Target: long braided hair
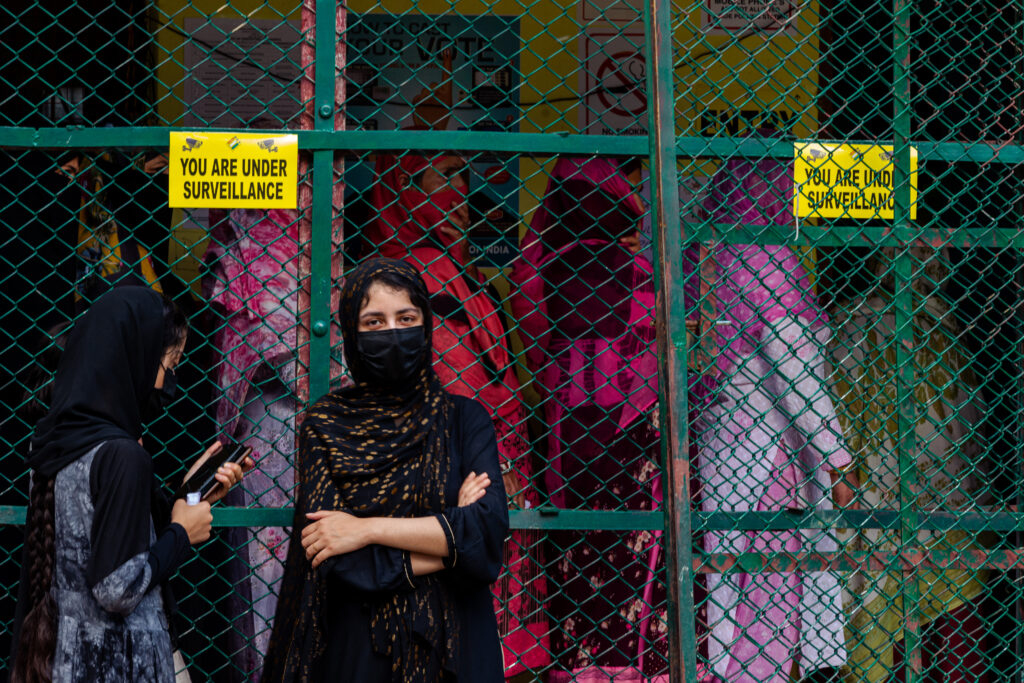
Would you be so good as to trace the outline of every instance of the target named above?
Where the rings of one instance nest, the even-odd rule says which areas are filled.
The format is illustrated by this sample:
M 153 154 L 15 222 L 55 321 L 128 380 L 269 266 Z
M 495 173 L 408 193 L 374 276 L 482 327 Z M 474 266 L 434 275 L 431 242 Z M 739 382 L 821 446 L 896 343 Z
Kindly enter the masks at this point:
M 57 607 L 50 589 L 53 580 L 55 553 L 55 515 L 54 494 L 55 476 L 33 481 L 30 493 L 25 546 L 29 583 L 29 600 L 32 607 L 21 626 L 19 647 L 12 674 L 12 683 L 24 683 L 49 682 L 51 678 L 51 664 L 56 643 L 57 621 Z
M 23 580 L 27 580 L 27 592 L 23 593 L 27 602 L 25 617 L 20 626 L 11 676 L 11 683 L 51 683 L 52 665 L 56 645 L 58 608 L 52 592 L 56 555 L 55 473 L 47 476 L 35 471 L 32 476 L 27 514 L 24 559 Z M 187 319 L 170 298 L 159 296 L 162 306 L 163 333 L 161 350 L 171 349 L 183 340 L 187 330 Z M 49 381 L 48 373 L 40 373 L 40 378 Z

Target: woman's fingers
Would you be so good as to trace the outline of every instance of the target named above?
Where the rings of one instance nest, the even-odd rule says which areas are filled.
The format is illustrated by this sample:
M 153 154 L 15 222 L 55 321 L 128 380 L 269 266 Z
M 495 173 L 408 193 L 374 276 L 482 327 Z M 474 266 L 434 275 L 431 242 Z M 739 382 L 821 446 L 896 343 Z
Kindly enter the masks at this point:
M 330 552 L 326 549 L 322 549 L 312 560 L 312 566 L 315 570 L 320 564 L 333 555 L 334 554 Z
M 220 467 L 215 475 L 215 479 L 222 484 L 229 488 L 240 482 L 243 478 L 244 474 L 242 467 L 235 463 L 228 463 Z
M 489 485 L 490 481 L 489 475 L 485 472 L 479 474 L 471 473 L 464 482 L 464 485 L 469 486 L 481 486 L 485 487 Z
M 214 454 L 222 449 L 223 445 L 218 441 L 214 441 L 212 445 L 206 449 L 202 456 L 200 456 L 190 468 L 183 479 L 183 481 L 187 481 L 199 468 L 206 460 Z
M 477 501 L 483 496 L 486 489 L 490 484 L 490 480 L 489 476 L 486 472 L 478 474 L 471 472 L 466 478 L 460 488 L 458 499 L 458 507 L 464 507 Z
M 477 474 L 471 472 L 466 478 L 460 486 L 459 495 L 460 500 L 470 489 L 476 479 Z
M 348 514 L 338 511 L 324 511 L 316 513 L 310 513 L 306 516 L 322 518 L 308 525 L 302 532 L 301 543 L 307 560 L 312 561 L 314 568 L 330 557 L 355 550 L 361 547 L 348 518 Z
M 220 484 L 213 492 L 206 497 L 206 500 L 212 503 L 220 500 L 225 497 L 229 489 L 237 484 L 242 480 L 244 473 L 240 465 L 233 463 L 228 463 L 219 467 L 214 476 L 215 480 Z
M 306 532 L 309 528 L 308 526 L 306 531 L 305 529 L 300 543 L 307 552 L 307 557 L 309 557 L 309 549 L 315 545 L 324 542 L 324 538 L 321 532 L 322 530 L 318 528 L 313 530 L 312 533 L 307 534 Z
M 344 514 L 338 511 L 325 510 L 305 514 L 307 518 L 311 522 L 304 527 L 301 532 L 302 544 L 304 548 L 321 538 L 329 531 L 322 520 L 328 519 L 334 516 Z

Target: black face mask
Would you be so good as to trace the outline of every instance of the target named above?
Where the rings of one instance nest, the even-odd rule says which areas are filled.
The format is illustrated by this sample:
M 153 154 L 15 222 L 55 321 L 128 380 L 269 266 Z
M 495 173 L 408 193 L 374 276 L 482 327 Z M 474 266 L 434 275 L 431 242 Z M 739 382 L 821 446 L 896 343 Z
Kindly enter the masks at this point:
M 394 385 L 413 379 L 423 365 L 428 345 L 423 325 L 415 327 L 400 328 L 362 332 L 357 333 L 357 347 L 366 376 L 365 381 Z
M 144 423 L 148 423 L 160 417 L 167 409 L 175 397 L 177 392 L 177 382 L 175 374 L 171 371 L 165 370 L 164 380 L 162 388 L 152 390 L 147 397 L 147 402 L 144 408 L 142 418 Z

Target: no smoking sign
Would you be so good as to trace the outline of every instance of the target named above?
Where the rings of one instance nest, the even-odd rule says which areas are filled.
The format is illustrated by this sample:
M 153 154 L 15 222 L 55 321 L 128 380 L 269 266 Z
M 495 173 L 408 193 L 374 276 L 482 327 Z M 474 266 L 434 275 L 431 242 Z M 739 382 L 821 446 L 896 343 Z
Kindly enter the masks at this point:
M 636 118 L 646 112 L 646 95 L 645 91 L 646 67 L 643 55 L 635 51 L 619 51 L 609 56 L 600 64 L 596 77 L 598 83 L 597 96 L 607 111 L 620 116 Z
M 584 95 L 584 105 L 580 111 L 580 127 L 585 132 L 593 134 L 645 134 L 647 129 L 646 74 L 646 63 L 642 50 L 644 36 L 596 31 L 581 37 L 581 50 L 586 66 L 580 73 L 580 87 Z

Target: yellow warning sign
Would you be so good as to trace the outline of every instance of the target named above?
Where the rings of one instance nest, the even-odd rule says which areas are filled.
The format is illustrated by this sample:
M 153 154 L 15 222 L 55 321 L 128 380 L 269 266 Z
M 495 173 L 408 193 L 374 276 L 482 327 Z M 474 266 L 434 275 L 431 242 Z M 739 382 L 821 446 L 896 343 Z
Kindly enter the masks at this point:
M 871 219 L 894 219 L 893 147 L 891 145 L 795 143 L 794 185 L 797 189 L 794 199 L 796 215 L 800 217 Z M 911 148 L 910 201 L 911 218 L 916 220 L 918 155 L 916 148 Z
M 169 162 L 169 206 L 177 208 L 297 208 L 298 156 L 297 136 L 293 134 L 275 135 L 249 133 L 171 132 Z

